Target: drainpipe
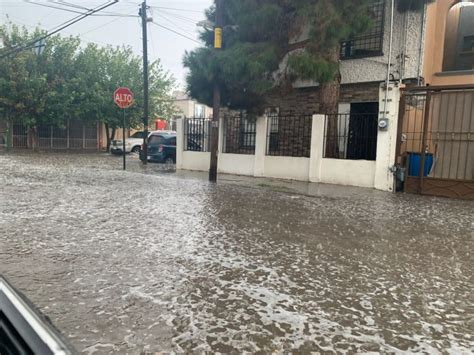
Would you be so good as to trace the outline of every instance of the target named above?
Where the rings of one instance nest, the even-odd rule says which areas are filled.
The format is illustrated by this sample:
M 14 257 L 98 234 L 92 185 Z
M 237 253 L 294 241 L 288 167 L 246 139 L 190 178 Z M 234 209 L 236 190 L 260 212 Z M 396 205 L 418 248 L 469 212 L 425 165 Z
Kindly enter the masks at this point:
M 424 1 L 424 5 L 422 13 L 421 30 L 419 51 L 418 58 L 417 79 L 417 86 L 421 86 L 421 68 L 423 52 L 424 38 L 425 24 L 426 14 L 427 8 L 426 1 Z
M 394 0 L 391 0 L 391 18 L 390 22 L 389 47 L 388 60 L 387 67 L 387 71 L 386 86 L 384 104 L 384 108 L 383 112 L 384 116 L 386 115 L 386 111 L 388 96 L 388 89 L 390 81 L 390 73 L 392 57 L 393 34 L 394 20 Z
M 384 102 L 383 117 L 381 118 L 387 119 L 386 113 L 387 111 L 388 93 L 389 89 L 390 77 L 390 73 L 392 58 L 393 35 L 394 21 L 394 7 L 395 9 L 394 2 L 396 0 L 391 0 L 391 12 L 390 16 L 391 18 L 390 22 L 389 47 L 388 59 L 387 68 L 387 75 L 386 79 L 385 96 Z M 395 192 L 396 190 L 396 179 L 394 178 L 393 182 L 392 191 Z M 391 145 L 392 143 L 390 139 L 390 141 L 388 154 L 390 158 Z M 390 168 L 393 174 L 393 167 Z

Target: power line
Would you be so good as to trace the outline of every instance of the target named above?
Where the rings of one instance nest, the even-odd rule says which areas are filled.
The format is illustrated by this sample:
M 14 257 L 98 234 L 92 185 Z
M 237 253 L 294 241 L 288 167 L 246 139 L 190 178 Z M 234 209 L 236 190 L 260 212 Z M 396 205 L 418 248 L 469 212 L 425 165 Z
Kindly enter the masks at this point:
M 193 34 L 189 32 L 188 33 L 189 29 L 182 27 L 177 24 L 165 16 L 161 14 L 158 14 L 158 16 L 159 16 L 165 20 L 169 23 L 174 27 L 180 30 L 185 34 L 190 36 L 194 35 Z
M 103 24 L 92 29 L 80 34 L 81 35 L 87 34 L 91 32 L 95 31 L 108 25 L 119 20 L 123 19 L 125 17 L 129 17 L 127 18 L 134 17 L 140 17 L 138 16 L 121 16 L 123 17 L 119 17 L 112 20 Z M 134 11 L 135 13 L 135 10 Z
M 34 2 L 30 0 L 25 0 L 27 3 L 43 7 L 55 9 L 67 12 L 79 14 L 83 14 L 83 12 L 66 8 L 58 6 L 36 2 Z M 128 15 L 117 13 L 103 13 L 101 14 L 93 14 L 89 16 L 100 17 L 109 17 L 113 16 L 120 17 L 139 17 L 135 15 Z M 89 9 L 81 7 L 83 10 L 92 11 L 92 9 Z
M 155 25 L 159 27 L 169 31 L 194 42 L 200 44 L 200 42 L 188 36 L 178 32 L 168 27 L 162 25 L 155 22 L 151 22 Z
M 199 22 L 195 20 L 184 16 L 180 15 L 167 11 L 160 11 L 160 13 L 164 13 L 165 14 L 176 18 L 190 23 L 194 25 L 195 25 Z
M 113 5 L 117 3 L 120 0 L 114 0 L 99 6 L 71 19 L 60 25 L 55 27 L 52 31 L 32 41 L 31 41 L 24 45 L 16 48 L 6 53 L 0 57 L 2 59 L 10 55 L 29 48 L 36 43 L 45 39 L 76 23 L 89 16 L 95 13 Z
M 198 13 L 202 14 L 202 11 L 194 10 L 185 9 L 177 8 L 164 7 L 156 6 L 149 6 L 156 9 L 168 10 L 179 11 L 187 12 Z

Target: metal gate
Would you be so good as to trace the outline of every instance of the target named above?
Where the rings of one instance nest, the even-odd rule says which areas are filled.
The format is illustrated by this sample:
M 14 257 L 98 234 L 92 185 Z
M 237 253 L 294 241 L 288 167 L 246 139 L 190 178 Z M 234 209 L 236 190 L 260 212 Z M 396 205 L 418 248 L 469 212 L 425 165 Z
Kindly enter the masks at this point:
M 404 172 L 401 179 L 404 191 L 412 193 L 470 199 L 474 199 L 474 86 L 455 86 L 437 87 L 433 86 L 409 88 L 403 91 L 400 104 L 399 133 L 397 148 L 397 162 Z

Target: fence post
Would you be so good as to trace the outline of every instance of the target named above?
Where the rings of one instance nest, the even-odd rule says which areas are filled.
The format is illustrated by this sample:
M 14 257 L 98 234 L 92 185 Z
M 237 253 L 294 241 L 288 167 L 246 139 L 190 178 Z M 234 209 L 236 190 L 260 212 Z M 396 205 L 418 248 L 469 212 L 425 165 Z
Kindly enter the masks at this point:
M 183 162 L 184 142 L 184 133 L 185 135 L 184 126 L 184 119 L 180 118 L 176 120 L 177 144 L 176 151 L 176 168 L 177 170 L 181 170 L 183 166 Z
M 420 175 L 419 184 L 420 194 L 423 194 L 424 172 L 426 170 L 424 169 L 426 157 L 426 146 L 428 130 L 428 126 L 430 115 L 431 102 L 431 98 L 432 92 L 428 90 L 425 103 L 425 109 L 422 130 L 422 144 L 421 148 L 420 171 Z
M 268 123 L 268 116 L 257 117 L 256 126 L 255 148 L 254 165 L 254 176 L 264 176 L 265 161 L 266 151 L 267 129 Z
M 85 129 L 86 131 L 85 125 L 86 124 L 82 123 L 82 130 L 83 136 L 82 134 L 83 140 L 83 150 L 85 150 L 86 146 L 86 140 Z
M 378 129 L 377 138 L 376 160 L 374 186 L 376 189 L 386 191 L 394 191 L 394 174 L 391 168 L 394 166 L 396 158 L 397 137 L 399 113 L 400 89 L 398 83 L 391 83 L 385 89 L 385 83 L 381 85 L 379 92 L 379 119 L 383 118 L 388 119 L 388 127 L 384 130 Z M 388 90 L 387 101 L 385 104 L 385 90 Z M 385 106 L 387 111 L 382 111 Z
M 309 173 L 309 182 L 321 182 L 321 168 L 324 150 L 324 132 L 326 116 L 324 115 L 313 115 L 312 118 L 311 148 L 310 152 Z

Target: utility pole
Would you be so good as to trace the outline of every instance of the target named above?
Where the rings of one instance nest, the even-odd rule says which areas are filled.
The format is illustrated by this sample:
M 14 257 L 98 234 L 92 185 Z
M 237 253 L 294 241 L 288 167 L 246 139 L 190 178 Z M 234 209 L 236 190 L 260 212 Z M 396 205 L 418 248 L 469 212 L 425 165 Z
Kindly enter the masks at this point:
M 142 22 L 143 52 L 143 64 L 144 86 L 144 115 L 143 120 L 144 128 L 143 147 L 143 151 L 141 155 L 141 159 L 143 164 L 147 165 L 148 151 L 148 135 L 149 113 L 149 96 L 148 73 L 148 59 L 147 36 L 147 24 L 148 20 L 147 13 L 147 7 L 146 0 L 142 2 L 139 14 L 141 16 Z
M 213 102 L 213 118 L 211 124 L 211 128 L 210 151 L 211 155 L 210 159 L 209 182 L 217 182 L 217 176 L 218 155 L 219 123 L 220 114 L 221 92 L 217 77 L 214 77 Z M 216 18 L 214 30 L 214 46 L 216 53 L 222 49 L 222 38 L 223 16 L 223 0 L 216 0 Z

